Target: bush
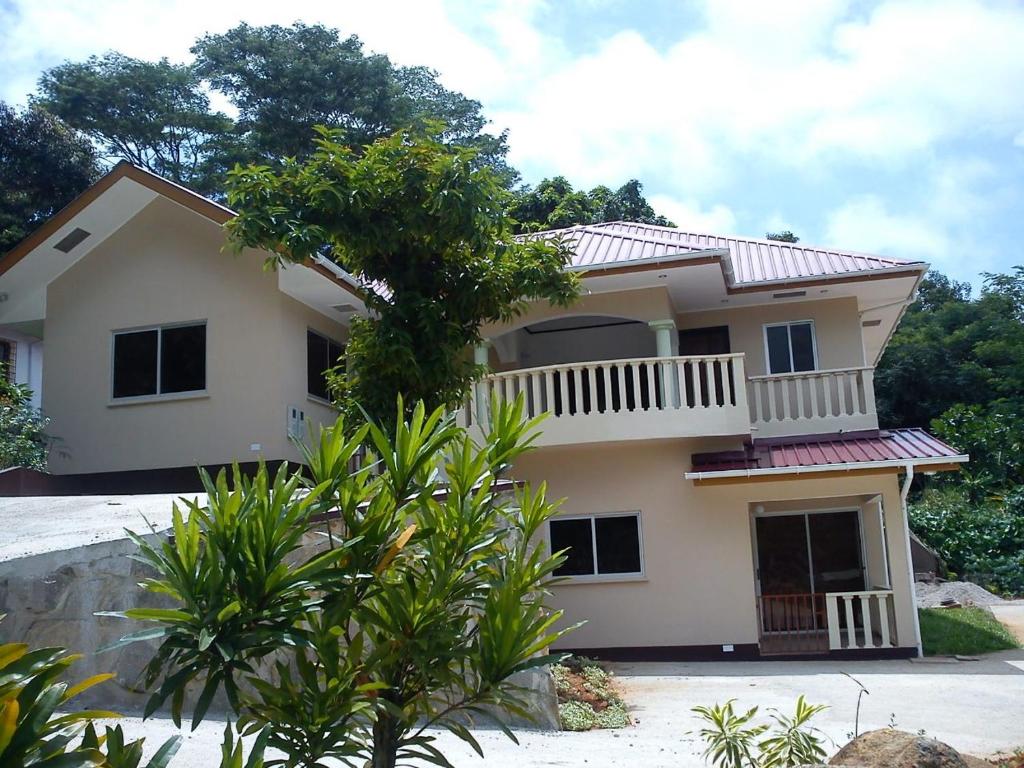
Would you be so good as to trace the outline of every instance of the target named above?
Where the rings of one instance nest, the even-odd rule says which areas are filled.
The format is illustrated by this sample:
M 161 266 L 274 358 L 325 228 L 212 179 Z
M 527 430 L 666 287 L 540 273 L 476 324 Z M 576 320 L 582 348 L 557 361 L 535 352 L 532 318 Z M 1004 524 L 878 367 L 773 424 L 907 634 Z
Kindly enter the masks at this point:
M 919 501 L 910 506 L 909 515 L 911 527 L 918 536 L 945 560 L 950 570 L 1000 592 L 1018 594 L 1024 593 L 1024 487 L 1005 495 L 973 503 L 964 489 L 928 489 Z
M 579 731 L 594 728 L 622 728 L 630 725 L 630 719 L 625 705 L 613 683 L 612 675 L 597 662 L 583 657 L 570 656 L 551 666 L 559 701 L 560 723 L 565 730 Z
M 264 465 L 251 480 L 237 470 L 232 484 L 223 471 L 215 481 L 202 474 L 209 501 L 173 510 L 173 538 L 155 544 L 136 536 L 140 559 L 156 571 L 144 588 L 169 598 L 174 608 L 128 610 L 125 617 L 154 622 L 157 627 L 124 638 L 124 642 L 157 637 L 163 640 L 144 677 L 153 694 L 145 710 L 148 716 L 169 700 L 174 721 L 179 724 L 190 681 L 202 685 L 191 715 L 195 728 L 219 689 L 245 725 L 242 736 L 264 729 L 268 746 L 286 753 L 289 765 L 321 765 L 327 760 L 389 768 L 415 758 L 448 765 L 427 729 L 442 726 L 481 751 L 465 724 L 466 716 L 498 710 L 529 718 L 527 691 L 509 678 L 554 660 L 544 651 L 572 628 L 552 629 L 562 614 L 545 605 L 553 572 L 565 558 L 537 545 L 537 534 L 559 506 L 546 500 L 544 488 L 506 490 L 496 485 L 513 460 L 530 446 L 536 422 L 524 422 L 522 396 L 514 403 L 493 403 L 492 431 L 479 446 L 440 409 L 428 415 L 420 402 L 407 422 L 400 400 L 392 433 L 368 423 L 347 431 L 342 418 L 303 451 L 309 477 L 282 468 L 272 477 Z M 312 552 L 306 541 L 326 532 L 326 545 Z M 352 457 L 373 452 L 368 460 L 353 472 Z
M 825 705 L 811 705 L 800 695 L 793 716 L 784 715 L 776 710 L 770 710 L 770 723 L 753 724 L 759 708 L 754 707 L 739 715 L 733 709 L 734 700 L 727 701 L 724 705 L 702 706 L 692 708 L 708 725 L 698 733 L 707 746 L 703 756 L 717 768 L 789 768 L 806 764 L 821 764 L 826 755 L 822 745 L 825 735 L 818 729 L 808 724 L 811 718 L 825 709 Z

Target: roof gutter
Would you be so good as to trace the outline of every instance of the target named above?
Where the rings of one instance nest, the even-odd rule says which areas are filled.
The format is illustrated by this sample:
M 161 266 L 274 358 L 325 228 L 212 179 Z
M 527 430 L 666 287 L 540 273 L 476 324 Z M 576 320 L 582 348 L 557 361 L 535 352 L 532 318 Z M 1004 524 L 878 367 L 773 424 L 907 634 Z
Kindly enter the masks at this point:
M 916 459 L 899 459 L 865 462 L 848 462 L 822 465 L 778 467 L 698 472 L 688 472 L 684 474 L 685 479 L 698 481 L 702 480 L 724 478 L 746 478 L 768 476 L 812 474 L 829 471 L 848 471 L 894 468 L 898 469 L 920 465 L 949 464 L 957 464 L 969 461 L 969 455 L 962 454 L 954 456 L 934 457 L 924 457 Z

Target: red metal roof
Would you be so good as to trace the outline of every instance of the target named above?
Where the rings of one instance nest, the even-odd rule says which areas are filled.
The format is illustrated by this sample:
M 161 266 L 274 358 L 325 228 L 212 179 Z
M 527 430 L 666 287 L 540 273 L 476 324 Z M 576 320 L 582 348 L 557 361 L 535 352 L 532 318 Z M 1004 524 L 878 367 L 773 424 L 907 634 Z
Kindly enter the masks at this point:
M 910 461 L 933 460 L 936 464 L 951 461 L 963 461 L 963 456 L 953 448 L 919 428 L 901 429 L 844 433 L 755 440 L 743 450 L 693 454 L 693 473 L 723 472 L 746 470 L 796 468 L 863 463 L 886 462 L 898 463 Z
M 850 251 L 780 242 L 762 239 L 688 232 L 677 228 L 619 221 L 538 232 L 528 237 L 561 238 L 573 251 L 572 266 L 578 269 L 594 268 L 640 261 L 696 255 L 709 250 L 727 251 L 726 280 L 735 286 L 826 277 L 834 277 L 874 271 L 925 267 L 924 262 L 898 259 Z

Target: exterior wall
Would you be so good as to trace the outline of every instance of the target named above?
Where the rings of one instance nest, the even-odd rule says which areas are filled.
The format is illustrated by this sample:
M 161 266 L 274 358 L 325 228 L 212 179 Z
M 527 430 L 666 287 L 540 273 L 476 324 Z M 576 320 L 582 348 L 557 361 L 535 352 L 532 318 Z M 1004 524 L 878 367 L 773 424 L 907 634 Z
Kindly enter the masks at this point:
M 679 329 L 728 325 L 732 351 L 746 353 L 746 375 L 753 376 L 767 374 L 763 328 L 764 324 L 788 321 L 814 320 L 819 369 L 823 370 L 865 366 L 858 305 L 855 296 L 834 299 L 806 302 L 789 302 L 753 307 L 737 307 L 719 310 L 678 314 L 676 321 Z
M 344 342 L 346 329 L 280 292 L 276 275 L 261 270 L 262 258 L 257 252 L 233 256 L 222 252 L 223 234 L 219 226 L 160 197 L 127 224 L 51 283 L 47 291 L 46 360 L 43 375 L 43 404 L 58 442 L 51 455 L 50 469 L 56 474 L 144 469 L 266 459 L 295 459 L 299 456 L 287 438 L 287 405 L 299 405 L 313 423 L 332 419 L 331 409 L 306 398 L 306 327 L 310 327 Z M 203 396 L 120 404 L 111 399 L 112 330 L 192 320 L 207 321 L 207 390 Z
M 553 605 L 564 610 L 566 623 L 588 622 L 563 640 L 564 648 L 750 645 L 758 643 L 751 521 L 753 504 L 819 499 L 830 508 L 838 496 L 866 499 L 883 494 L 900 646 L 914 647 L 913 607 L 903 539 L 905 535 L 896 473 L 698 486 L 682 477 L 692 451 L 721 449 L 725 445 L 702 441 L 649 441 L 568 448 L 545 448 L 521 458 L 516 468 L 516 479 L 548 483 L 550 498 L 565 498 L 564 515 L 640 510 L 645 571 L 643 580 L 567 583 L 553 588 Z

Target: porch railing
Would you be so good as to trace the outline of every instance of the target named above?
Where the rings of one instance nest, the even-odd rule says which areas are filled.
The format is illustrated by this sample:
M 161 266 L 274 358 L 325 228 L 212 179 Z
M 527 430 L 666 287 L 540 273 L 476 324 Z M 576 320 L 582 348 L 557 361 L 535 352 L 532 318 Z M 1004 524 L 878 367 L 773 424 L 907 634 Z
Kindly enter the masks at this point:
M 642 358 L 573 363 L 496 373 L 474 383 L 463 417 L 467 426 L 488 427 L 490 397 L 508 400 L 523 396 L 527 415 L 531 417 L 546 413 L 552 416 L 543 427 L 545 436 L 561 439 L 574 430 L 578 439 L 585 441 L 591 431 L 608 439 L 657 436 L 742 433 L 747 430 L 746 383 L 743 354 Z
M 893 648 L 895 614 L 891 591 L 874 590 L 869 591 L 826 593 L 825 600 L 830 650 L 869 648 Z
M 877 420 L 873 381 L 874 368 L 868 367 L 848 368 L 750 377 L 750 416 L 752 426 L 759 430 L 759 434 L 783 434 L 788 429 L 800 426 L 799 422 L 818 422 L 815 426 L 830 432 L 829 426 L 848 430 L 876 428 Z
M 761 652 L 767 655 L 774 653 L 806 653 L 823 652 L 827 649 L 826 636 L 825 595 L 821 593 L 814 594 L 803 593 L 799 594 L 782 594 L 760 595 L 758 600 Z

